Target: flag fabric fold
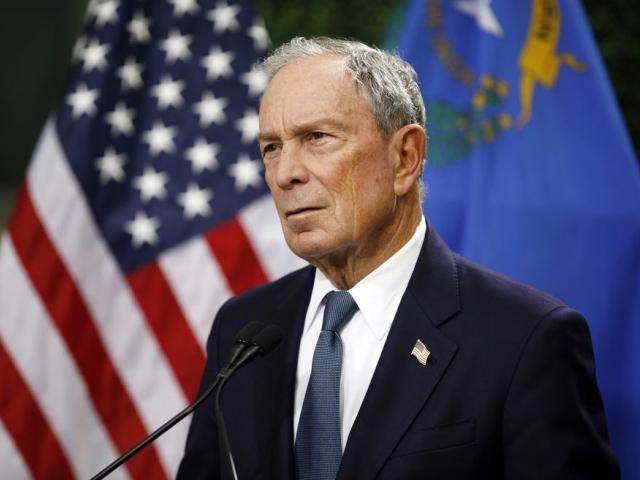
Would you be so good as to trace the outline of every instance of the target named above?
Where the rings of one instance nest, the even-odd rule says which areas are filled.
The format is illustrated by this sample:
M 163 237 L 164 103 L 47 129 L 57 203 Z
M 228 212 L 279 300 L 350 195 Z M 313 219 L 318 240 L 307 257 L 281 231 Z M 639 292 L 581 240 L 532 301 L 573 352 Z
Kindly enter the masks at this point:
M 611 440 L 621 460 L 624 478 L 640 478 L 640 460 L 635 452 L 640 442 L 640 304 L 640 174 L 634 153 L 581 5 L 575 0 L 531 0 L 526 2 L 459 0 L 415 0 L 408 3 L 405 20 L 396 33 L 398 51 L 416 68 L 427 107 L 429 143 L 428 149 L 426 214 L 453 249 L 472 259 L 556 295 L 586 315 L 590 326 L 597 362 L 597 376 L 604 399 Z
M 0 459 L 4 478 L 88 478 L 193 400 L 205 360 L 205 344 L 216 309 L 230 296 L 284 274 L 300 264 L 287 250 L 262 174 L 262 164 L 256 143 L 258 97 L 267 82 L 255 63 L 266 53 L 269 36 L 249 1 L 172 0 L 151 2 L 94 0 L 89 3 L 85 28 L 75 47 L 66 90 L 42 133 L 0 248 L 0 300 L 4 311 L 0 324 Z M 114 473 L 113 478 L 172 479 L 182 455 L 188 422 L 183 422 Z

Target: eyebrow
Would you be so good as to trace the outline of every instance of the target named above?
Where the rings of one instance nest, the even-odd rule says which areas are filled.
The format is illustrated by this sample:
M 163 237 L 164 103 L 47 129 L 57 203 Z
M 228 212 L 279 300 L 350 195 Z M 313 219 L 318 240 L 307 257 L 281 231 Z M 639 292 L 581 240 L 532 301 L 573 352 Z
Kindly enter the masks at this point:
M 320 117 L 320 118 L 314 120 L 306 121 L 295 126 L 291 130 L 295 136 L 318 129 L 329 128 L 337 128 L 344 129 L 344 122 L 333 119 Z M 280 140 L 280 136 L 274 132 L 267 131 L 259 133 L 258 137 L 258 141 Z
M 264 141 L 277 140 L 279 139 L 279 137 L 273 133 L 268 132 L 266 133 L 260 133 L 258 136 L 258 142 Z

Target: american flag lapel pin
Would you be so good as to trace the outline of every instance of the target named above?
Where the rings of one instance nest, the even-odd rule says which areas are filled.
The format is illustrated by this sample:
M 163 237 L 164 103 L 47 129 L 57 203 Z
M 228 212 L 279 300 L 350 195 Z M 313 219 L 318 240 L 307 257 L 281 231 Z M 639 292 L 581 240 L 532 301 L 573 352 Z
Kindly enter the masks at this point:
M 428 357 L 431 353 L 420 339 L 418 339 L 415 344 L 410 354 L 415 357 L 418 362 L 425 366 L 426 366 Z

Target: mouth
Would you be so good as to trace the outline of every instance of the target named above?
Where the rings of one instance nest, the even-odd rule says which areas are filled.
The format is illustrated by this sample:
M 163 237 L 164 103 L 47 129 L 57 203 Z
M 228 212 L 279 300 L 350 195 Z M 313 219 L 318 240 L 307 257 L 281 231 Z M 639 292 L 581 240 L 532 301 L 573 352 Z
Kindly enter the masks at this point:
M 285 211 L 285 216 L 288 218 L 300 216 L 311 213 L 317 211 L 321 209 L 320 207 L 301 207 L 293 209 L 292 209 Z

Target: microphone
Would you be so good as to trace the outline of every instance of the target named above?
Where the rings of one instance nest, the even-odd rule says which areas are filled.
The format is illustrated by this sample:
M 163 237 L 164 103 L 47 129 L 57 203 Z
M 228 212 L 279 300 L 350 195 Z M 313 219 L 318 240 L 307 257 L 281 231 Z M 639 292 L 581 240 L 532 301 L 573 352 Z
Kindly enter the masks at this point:
M 248 346 L 253 345 L 252 340 L 259 332 L 265 328 L 265 325 L 259 321 L 251 321 L 242 328 L 236 335 L 227 365 L 229 365 L 235 362 L 241 352 Z
M 282 340 L 282 329 L 274 325 L 264 326 L 263 322 L 253 321 L 245 325 L 236 335 L 228 363 L 221 370 L 206 391 L 191 404 L 177 414 L 95 475 L 89 480 L 101 480 L 111 473 L 117 468 L 175 425 L 201 405 L 218 387 L 227 382 L 229 378 L 237 369 L 253 360 L 258 354 L 265 355 L 271 352 Z M 220 425 L 224 430 L 224 422 Z M 226 429 L 223 435 L 226 439 Z M 245 354 L 249 349 L 251 353 Z M 259 335 L 266 331 L 265 335 Z M 215 410 L 219 410 L 218 405 Z M 231 454 L 229 449 L 229 459 Z
M 230 361 L 228 365 L 228 372 L 223 373 L 225 369 L 220 373 L 223 377 L 216 391 L 214 403 L 215 416 L 218 427 L 218 433 L 220 449 L 221 464 L 220 462 L 221 479 L 226 480 L 238 480 L 237 473 L 220 404 L 220 400 L 223 388 L 234 371 L 254 359 L 258 354 L 265 355 L 269 353 L 282 341 L 283 333 L 281 328 L 275 325 L 268 325 L 255 334 L 250 342 L 248 348 L 243 349 L 237 354 L 232 354 L 234 361 Z M 238 341 L 239 334 L 236 340 Z
M 278 326 L 274 325 L 268 325 L 262 328 L 252 336 L 252 340 L 248 344 L 248 348 L 244 349 L 235 357 L 233 362 L 234 370 L 254 359 L 259 354 L 263 356 L 269 353 L 282 341 L 283 335 L 282 329 Z

